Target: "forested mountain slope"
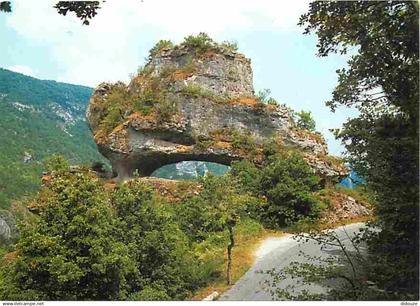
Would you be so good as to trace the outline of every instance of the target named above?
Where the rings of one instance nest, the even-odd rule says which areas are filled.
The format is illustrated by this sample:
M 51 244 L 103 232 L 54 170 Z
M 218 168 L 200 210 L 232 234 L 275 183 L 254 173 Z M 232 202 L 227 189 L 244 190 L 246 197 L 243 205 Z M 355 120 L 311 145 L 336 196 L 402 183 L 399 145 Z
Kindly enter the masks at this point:
M 92 92 L 92 88 L 51 81 L 41 80 L 0 68 L 0 104 L 1 108 L 0 117 L 0 208 L 8 208 L 11 200 L 29 194 L 37 189 L 40 183 L 40 176 L 45 158 L 56 153 L 63 154 L 73 164 L 88 163 L 102 159 L 92 139 L 91 133 L 85 121 L 85 111 L 86 105 Z

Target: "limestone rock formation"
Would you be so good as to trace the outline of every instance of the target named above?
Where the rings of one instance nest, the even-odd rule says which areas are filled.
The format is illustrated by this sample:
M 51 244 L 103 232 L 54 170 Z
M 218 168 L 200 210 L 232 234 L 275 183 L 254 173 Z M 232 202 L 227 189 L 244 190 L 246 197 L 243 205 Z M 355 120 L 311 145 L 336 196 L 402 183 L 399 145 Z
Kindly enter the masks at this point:
M 15 219 L 13 215 L 13 214 L 6 210 L 0 210 L 0 246 L 5 245 L 6 245 L 16 239 L 17 235 L 17 231 Z
M 161 43 L 154 48 L 146 65 L 131 81 L 127 86 L 120 82 L 115 84 L 103 83 L 96 88 L 88 106 L 87 118 L 100 152 L 110 160 L 118 179 L 124 180 L 135 175 L 148 176 L 155 170 L 164 165 L 188 160 L 207 161 L 229 165 L 232 161 L 247 158 L 261 164 L 264 158 L 263 149 L 264 143 L 275 142 L 277 146 L 295 147 L 302 151 L 306 159 L 318 174 L 327 178 L 337 178 L 346 175 L 347 170 L 343 165 L 327 155 L 327 147 L 321 135 L 298 129 L 293 122 L 289 109 L 284 105 L 262 103 L 254 94 L 251 61 L 229 46 L 217 44 L 210 40 L 201 43 L 187 41 L 177 46 Z

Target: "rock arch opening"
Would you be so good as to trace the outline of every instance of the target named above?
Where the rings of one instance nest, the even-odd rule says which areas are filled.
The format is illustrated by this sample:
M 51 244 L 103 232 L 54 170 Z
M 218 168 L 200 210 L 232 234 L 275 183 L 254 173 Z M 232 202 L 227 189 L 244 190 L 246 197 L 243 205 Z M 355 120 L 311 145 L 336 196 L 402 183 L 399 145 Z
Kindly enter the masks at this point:
M 230 168 L 229 166 L 217 163 L 211 162 L 198 161 L 192 160 L 194 161 L 183 161 L 176 163 L 168 164 L 159 168 L 152 173 L 151 176 L 154 177 L 169 179 L 180 180 L 192 179 L 206 175 L 207 173 L 211 173 L 215 175 L 222 175 L 226 173 Z

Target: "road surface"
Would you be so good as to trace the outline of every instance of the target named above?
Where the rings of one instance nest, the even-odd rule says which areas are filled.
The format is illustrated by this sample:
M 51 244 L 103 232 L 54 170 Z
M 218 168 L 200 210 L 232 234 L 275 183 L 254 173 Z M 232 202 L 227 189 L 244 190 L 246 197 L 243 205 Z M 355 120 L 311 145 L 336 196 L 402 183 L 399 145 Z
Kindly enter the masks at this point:
M 258 271 L 266 271 L 274 268 L 277 270 L 284 268 L 294 261 L 305 263 L 309 260 L 301 256 L 297 256 L 301 250 L 306 254 L 313 256 L 318 256 L 327 257 L 337 253 L 338 248 L 320 245 L 314 241 L 304 242 L 298 242 L 292 235 L 284 237 L 270 238 L 266 239 L 260 247 L 256 254 L 256 262 L 236 284 L 220 296 L 219 300 L 225 301 L 268 300 L 273 300 L 272 296 L 266 290 L 268 285 L 264 281 L 272 281 L 273 277 L 265 273 L 258 273 Z M 365 223 L 354 223 L 352 224 L 336 228 L 334 231 L 346 247 L 351 248 L 351 243 L 349 239 L 363 227 Z M 317 284 L 313 285 L 300 287 L 299 289 L 306 289 L 313 293 L 323 293 L 327 289 Z M 281 289 L 290 284 L 296 285 L 296 280 L 290 279 L 286 279 L 280 283 Z

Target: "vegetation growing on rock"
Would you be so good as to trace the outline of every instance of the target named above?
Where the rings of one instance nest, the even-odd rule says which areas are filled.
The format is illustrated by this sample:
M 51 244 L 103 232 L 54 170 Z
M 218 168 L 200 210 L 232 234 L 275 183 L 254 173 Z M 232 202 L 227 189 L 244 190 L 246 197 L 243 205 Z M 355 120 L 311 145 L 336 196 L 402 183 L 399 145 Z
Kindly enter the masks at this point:
M 345 167 L 336 163 L 324 163 L 327 153 L 324 139 L 313 131 L 313 121 L 307 113 L 301 113 L 303 119 L 294 125 L 292 121 L 292 114 L 286 106 L 278 104 L 270 95 L 270 90 L 264 90 L 255 97 L 252 82 L 252 71 L 249 60 L 237 52 L 235 46 L 227 43 L 218 44 L 202 32 L 197 36 L 189 36 L 179 45 L 174 45 L 168 41 L 161 41 L 152 49 L 147 63 L 132 80 L 128 86 L 121 83 L 99 85 L 91 99 L 88 111 L 88 118 L 100 151 L 109 158 L 119 179 L 123 180 L 133 176 L 134 172 L 146 177 L 161 166 L 183 160 L 199 160 L 229 165 L 232 161 L 247 158 L 259 163 L 263 161 L 262 150 L 262 143 L 271 137 L 281 139 L 284 146 L 295 147 L 304 151 L 310 156 L 309 163 L 315 170 L 323 174 L 325 180 L 339 178 L 347 173 Z M 226 132 L 224 137 L 219 137 L 222 131 Z

